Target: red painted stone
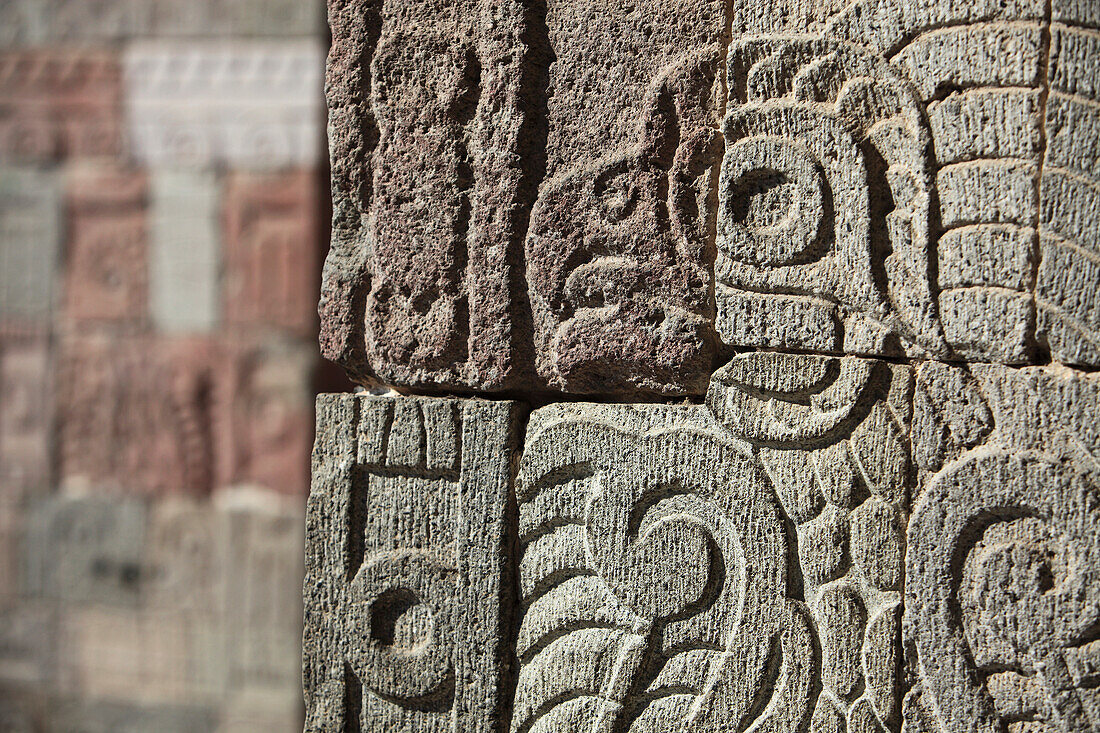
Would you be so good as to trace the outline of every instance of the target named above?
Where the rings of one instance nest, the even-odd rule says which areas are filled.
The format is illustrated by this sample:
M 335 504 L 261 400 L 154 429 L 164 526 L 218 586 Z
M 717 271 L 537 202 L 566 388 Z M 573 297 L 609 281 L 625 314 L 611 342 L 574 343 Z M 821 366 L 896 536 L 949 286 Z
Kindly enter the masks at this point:
M 73 177 L 69 187 L 69 224 L 67 244 L 65 310 L 67 317 L 75 321 L 146 322 L 148 313 L 147 280 L 147 186 L 145 177 L 141 172 L 113 170 L 81 171 Z
M 315 245 L 321 235 L 318 220 L 320 182 L 313 171 L 297 171 L 283 174 L 234 174 L 228 179 L 224 211 L 225 317 L 228 324 L 243 326 L 272 326 L 289 330 L 307 337 L 314 332 L 319 281 L 319 248 Z
M 11 159 L 34 161 L 117 154 L 120 149 L 122 120 L 121 67 L 116 55 L 110 52 L 85 50 L 31 50 L 0 53 L 0 156 Z

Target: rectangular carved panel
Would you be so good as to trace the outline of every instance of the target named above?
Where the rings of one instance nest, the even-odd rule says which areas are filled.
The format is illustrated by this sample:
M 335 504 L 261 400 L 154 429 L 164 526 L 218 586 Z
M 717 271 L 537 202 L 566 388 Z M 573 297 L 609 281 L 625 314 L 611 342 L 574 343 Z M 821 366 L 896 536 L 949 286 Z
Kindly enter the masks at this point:
M 1035 2 L 964 4 L 947 2 L 768 3 L 653 4 L 647 8 L 553 1 L 530 11 L 506 4 L 491 24 L 460 2 L 445 13 L 366 0 L 331 3 L 334 43 L 328 71 L 336 218 L 322 297 L 323 349 L 357 378 L 426 388 L 527 389 L 623 396 L 704 393 L 716 352 L 747 348 L 1011 363 L 1041 363 L 1048 353 L 1068 364 L 1100 364 L 1100 310 L 1094 215 L 1100 193 L 1100 90 L 1089 74 L 1100 55 L 1095 26 L 1085 11 Z M 445 83 L 422 64 L 445 49 L 449 66 Z M 428 33 L 403 35 L 407 17 Z
M 907 514 L 909 369 L 863 359 L 761 354 L 737 358 L 715 376 L 706 406 L 556 404 L 536 411 L 530 420 L 518 481 L 521 609 L 515 649 L 520 665 L 511 730 L 677 730 L 686 725 L 716 731 L 732 720 L 766 729 L 793 730 L 808 724 L 831 730 L 899 730 L 899 647 L 904 524 Z
M 148 232 L 147 215 L 148 193 L 146 176 L 139 171 L 95 167 L 75 171 L 68 186 L 67 214 L 65 314 L 69 320 L 79 321 L 144 324 L 148 317 Z
M 316 252 L 302 244 L 318 234 L 319 217 L 318 180 L 313 172 L 298 171 L 278 174 L 238 174 L 230 177 L 226 187 L 224 206 L 224 297 L 226 322 L 235 326 L 274 326 L 305 335 L 315 334 L 319 259 Z
M 510 592 L 507 526 L 518 414 L 514 403 L 422 398 L 392 398 L 357 395 L 322 395 L 318 400 L 318 437 L 314 452 L 313 485 L 307 512 L 305 675 L 308 731 L 339 733 L 350 730 L 483 732 L 502 731 L 507 617 Z
M 119 60 L 114 53 L 102 51 L 33 50 L 0 52 L 0 159 L 31 162 L 52 161 L 60 158 L 117 155 L 121 149 L 122 105 L 121 68 Z
M 193 42 L 143 42 L 129 45 L 124 60 L 127 103 L 127 128 L 137 160 L 162 167 L 225 164 L 240 168 L 270 169 L 285 166 L 312 165 L 320 155 L 321 125 L 321 60 L 324 54 L 317 44 L 307 41 L 274 43 L 255 41 L 237 41 L 233 43 Z
M 914 456 L 923 474 L 922 491 L 909 524 L 906 581 L 906 631 L 917 680 L 905 701 L 905 718 L 913 731 L 995 730 L 1022 720 L 1031 721 L 1039 730 L 1095 731 L 1100 724 L 1100 697 L 1095 682 L 1100 670 L 1100 634 L 1097 623 L 1100 600 L 1100 438 L 1100 378 L 1055 367 L 1012 368 L 990 365 L 956 365 L 928 362 L 918 369 L 914 424 Z
M 668 3 L 633 12 L 597 3 L 554 2 L 529 6 L 514 0 L 493 5 L 492 14 L 474 0 L 451 3 L 444 11 L 429 3 L 399 4 L 355 0 L 330 4 L 334 43 L 329 62 L 328 89 L 335 218 L 321 306 L 324 352 L 360 378 L 429 387 L 498 390 L 528 386 L 582 393 L 702 393 L 713 354 L 707 228 L 713 213 L 709 192 L 719 156 L 717 90 L 724 22 L 722 3 L 709 0 L 695 9 Z M 598 59 L 604 71 L 585 65 Z

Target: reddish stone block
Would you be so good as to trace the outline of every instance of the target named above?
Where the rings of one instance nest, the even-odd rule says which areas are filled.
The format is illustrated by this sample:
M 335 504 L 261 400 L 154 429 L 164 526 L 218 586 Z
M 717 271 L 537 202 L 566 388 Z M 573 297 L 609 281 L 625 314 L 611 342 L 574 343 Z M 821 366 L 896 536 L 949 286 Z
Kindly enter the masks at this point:
M 75 321 L 146 322 L 148 313 L 147 278 L 147 181 L 141 172 L 108 170 L 79 172 L 69 185 L 69 226 L 65 305 L 67 316 Z
M 85 484 L 114 491 L 153 493 L 169 491 L 208 492 L 212 486 L 214 404 L 214 383 L 218 370 L 214 345 L 201 339 L 112 338 L 101 336 L 72 338 L 64 345 L 59 384 L 59 451 L 61 480 L 68 484 Z
M 121 66 L 115 55 L 110 52 L 82 50 L 77 51 L 35 50 L 0 53 L 0 157 L 23 160 L 55 160 L 60 158 L 118 154 L 120 149 L 122 101 L 121 84 Z
M 51 415 L 49 369 L 50 363 L 48 342 L 44 337 L 30 338 L 9 337 L 0 340 L 0 503 L 19 503 L 30 491 L 43 490 L 49 483 L 49 451 Z
M 318 181 L 314 172 L 298 171 L 276 175 L 238 174 L 228 180 L 224 213 L 225 235 L 225 317 L 229 324 L 248 326 L 276 326 L 307 336 L 312 334 L 315 322 L 319 280 L 320 234 L 318 223 Z
M 220 401 L 227 409 L 226 419 L 221 424 L 225 431 L 218 441 L 221 448 L 219 485 L 246 484 L 259 486 L 286 494 L 305 495 L 309 488 L 309 467 L 313 436 L 313 414 L 311 382 L 315 360 L 310 350 L 300 345 L 268 345 L 261 347 L 238 347 L 227 357 L 230 362 L 222 372 L 223 381 Z

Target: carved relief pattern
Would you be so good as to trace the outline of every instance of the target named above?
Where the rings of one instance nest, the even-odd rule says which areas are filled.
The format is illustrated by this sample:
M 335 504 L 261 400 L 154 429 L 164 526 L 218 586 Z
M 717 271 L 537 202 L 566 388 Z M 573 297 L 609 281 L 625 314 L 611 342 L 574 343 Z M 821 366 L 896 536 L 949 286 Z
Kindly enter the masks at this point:
M 438 494 L 467 481 L 466 441 L 449 473 L 430 471 L 431 437 L 447 420 L 428 416 L 425 398 L 359 399 L 354 418 L 332 401 L 321 428 L 359 433 L 318 443 L 314 546 L 342 537 L 356 492 L 334 486 L 389 486 L 420 478 L 417 503 L 436 510 L 432 531 L 381 524 L 350 571 L 346 553 L 306 591 L 352 621 L 314 626 L 332 651 L 310 663 L 311 717 L 319 731 L 346 711 L 414 731 L 445 710 L 464 720 L 451 645 L 472 634 L 462 615 L 440 616 L 412 655 L 383 658 L 368 608 L 402 608 L 467 572 L 434 543 L 515 542 L 515 556 L 491 571 L 514 579 L 516 592 L 481 596 L 473 611 L 492 610 L 508 652 L 485 726 L 510 733 L 668 731 L 1085 732 L 1100 729 L 1100 381 L 1064 365 L 1100 365 L 1099 240 L 1100 180 L 1100 10 L 1072 0 L 772 2 L 750 23 L 742 7 L 696 3 L 664 28 L 666 5 L 642 11 L 555 0 L 530 11 L 496 3 L 499 24 L 459 23 L 446 12 L 406 33 L 389 3 L 334 2 L 330 97 L 336 216 L 322 299 L 323 348 L 363 383 L 526 394 L 542 405 L 531 414 L 512 486 L 499 496 L 504 524 L 476 542 Z M 462 433 L 476 400 L 447 402 Z M 545 402 L 556 393 L 599 395 L 600 403 Z M 325 451 L 351 440 L 358 454 L 342 463 Z M 394 536 L 434 559 L 405 560 L 406 545 L 383 546 Z M 388 453 L 409 448 L 417 458 L 415 471 Z M 492 86 L 493 73 L 517 75 L 517 86 Z M 505 202 L 495 226 L 484 206 Z M 676 395 L 706 402 L 657 403 Z
M 920 372 L 916 420 L 923 428 L 914 434 L 915 455 L 929 473 L 908 530 L 906 626 L 914 650 L 918 683 L 906 698 L 906 719 L 912 730 L 1034 730 L 1087 731 L 1100 726 L 1100 697 L 1095 683 L 1100 664 L 1100 579 L 1098 575 L 1100 500 L 1099 441 L 1093 417 L 1100 406 L 1100 384 L 1095 380 L 1044 368 L 1013 370 L 985 365 L 966 368 L 927 364 Z
M 316 457 L 307 528 L 306 647 L 314 650 L 305 663 L 308 731 L 359 730 L 360 719 L 395 731 L 488 731 L 497 706 L 503 650 L 500 645 L 504 527 L 513 443 L 513 413 L 509 403 L 481 403 L 439 399 L 398 399 L 333 395 L 320 401 L 319 429 L 326 441 Z

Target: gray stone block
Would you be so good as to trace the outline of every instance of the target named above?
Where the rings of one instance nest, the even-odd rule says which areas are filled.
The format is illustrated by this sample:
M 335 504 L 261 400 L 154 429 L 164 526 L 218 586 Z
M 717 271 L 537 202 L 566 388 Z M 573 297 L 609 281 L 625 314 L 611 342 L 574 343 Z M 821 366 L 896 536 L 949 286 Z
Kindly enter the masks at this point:
M 1094 682 L 1100 663 L 1100 644 L 1096 633 L 1100 594 L 1100 513 L 1097 502 L 1100 378 L 1060 368 L 1036 367 L 1016 369 L 990 365 L 954 366 L 928 363 L 918 370 L 913 444 L 924 487 L 914 509 L 907 536 L 905 628 L 917 683 L 906 699 L 906 717 L 917 731 L 999 730 L 1019 720 L 1033 721 L 1038 729 L 1085 731 L 1100 727 L 1100 700 Z
M 53 309 L 56 277 L 60 251 L 62 214 L 60 185 L 56 174 L 47 171 L 4 167 L 0 169 L 0 330 L 46 330 Z
M 318 399 L 318 426 L 307 520 L 304 662 L 307 731 L 385 730 L 390 731 L 502 731 L 505 713 L 506 625 L 511 608 L 510 539 L 506 532 L 512 518 L 510 495 L 518 416 L 514 403 L 322 394 Z
M 511 730 L 678 730 L 686 726 L 717 731 L 733 719 L 747 728 L 799 729 L 815 718 L 897 729 L 902 553 L 907 494 L 910 375 L 908 368 L 859 359 L 761 354 L 738 358 L 716 375 L 706 406 L 554 404 L 531 414 L 518 480 L 521 609 L 515 652 L 520 662 Z
M 30 594 L 69 601 L 97 602 L 120 605 L 134 605 L 139 602 L 145 577 L 144 542 L 146 527 L 146 508 L 142 501 L 131 498 L 100 498 L 57 495 L 36 504 L 30 511 L 22 550 L 25 566 L 25 586 Z
M 221 247 L 219 227 L 220 186 L 214 173 L 159 170 L 152 177 L 152 189 L 149 292 L 152 318 L 158 329 L 172 333 L 205 332 L 215 330 L 221 316 Z
M 50 707 L 45 733 L 139 733 L 145 731 L 157 731 L 163 733 L 207 733 L 216 729 L 217 716 L 215 711 L 197 706 L 181 705 L 146 705 L 118 702 L 74 699 L 54 702 Z

